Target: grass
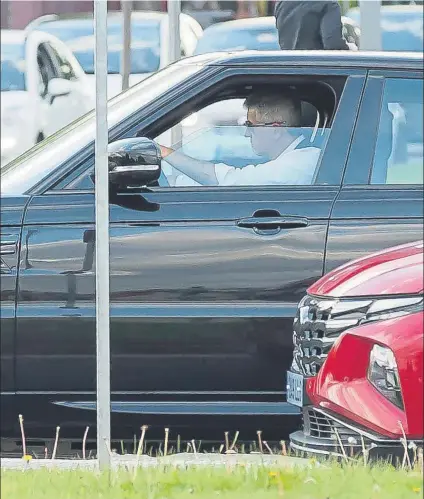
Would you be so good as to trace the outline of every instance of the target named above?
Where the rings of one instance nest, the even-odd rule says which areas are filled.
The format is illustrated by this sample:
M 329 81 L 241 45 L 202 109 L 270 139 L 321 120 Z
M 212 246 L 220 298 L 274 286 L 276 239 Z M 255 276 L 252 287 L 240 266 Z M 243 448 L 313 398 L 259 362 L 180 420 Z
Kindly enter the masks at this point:
M 357 464 L 343 466 L 335 463 L 319 467 L 286 469 L 280 468 L 253 467 L 209 468 L 204 467 L 183 469 L 169 468 L 140 469 L 134 480 L 133 472 L 121 471 L 113 472 L 109 478 L 107 474 L 98 474 L 86 471 L 32 470 L 25 471 L 3 470 L 1 474 L 1 499 L 157 499 L 183 499 L 188 498 L 211 499 L 243 499 L 247 498 L 264 499 L 408 499 L 419 499 L 423 497 L 422 473 L 396 470 L 386 465 L 367 467 Z

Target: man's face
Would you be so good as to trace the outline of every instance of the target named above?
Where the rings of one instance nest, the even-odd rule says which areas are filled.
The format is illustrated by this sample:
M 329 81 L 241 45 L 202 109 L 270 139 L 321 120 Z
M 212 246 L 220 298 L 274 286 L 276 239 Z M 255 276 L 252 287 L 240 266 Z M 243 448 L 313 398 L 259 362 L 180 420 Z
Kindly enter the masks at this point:
M 279 141 L 284 133 L 284 127 L 261 126 L 262 122 L 258 119 L 256 111 L 253 109 L 248 109 L 247 114 L 247 121 L 251 123 L 251 126 L 247 127 L 245 135 L 250 138 L 252 148 L 257 155 L 262 156 L 269 156 L 275 149 L 276 141 Z

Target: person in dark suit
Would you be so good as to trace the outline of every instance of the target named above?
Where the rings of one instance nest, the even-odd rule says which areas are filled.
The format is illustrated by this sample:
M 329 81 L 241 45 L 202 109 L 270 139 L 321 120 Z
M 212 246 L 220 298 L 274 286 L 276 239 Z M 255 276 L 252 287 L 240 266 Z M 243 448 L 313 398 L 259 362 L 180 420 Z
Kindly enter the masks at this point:
M 349 46 L 342 36 L 341 8 L 336 0 L 307 1 L 285 0 L 276 1 L 275 11 L 274 11 L 279 38 L 279 44 L 282 50 L 350 50 Z

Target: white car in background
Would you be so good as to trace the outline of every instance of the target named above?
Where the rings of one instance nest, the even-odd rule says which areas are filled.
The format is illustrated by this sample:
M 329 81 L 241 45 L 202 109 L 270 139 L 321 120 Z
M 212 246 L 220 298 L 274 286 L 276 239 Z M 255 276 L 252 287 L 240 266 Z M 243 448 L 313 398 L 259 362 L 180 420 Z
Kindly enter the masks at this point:
M 94 107 L 94 95 L 90 90 L 85 74 L 74 56 L 65 44 L 50 34 L 39 32 L 26 33 L 22 30 L 1 30 L 1 167 L 45 138 L 54 133 L 90 110 Z
M 169 18 L 168 13 L 140 11 L 132 11 L 131 16 L 131 68 L 129 82 L 130 87 L 170 63 L 169 52 Z M 95 89 L 94 64 L 94 50 L 95 46 L 93 13 L 65 15 L 51 15 L 43 16 L 31 22 L 27 29 L 44 31 L 50 33 L 59 38 L 71 49 L 87 75 L 91 80 L 92 89 Z M 123 44 L 123 16 L 121 12 L 108 12 L 108 99 L 122 92 L 121 59 Z M 192 55 L 203 33 L 203 29 L 197 21 L 190 16 L 182 13 L 180 19 L 181 57 Z

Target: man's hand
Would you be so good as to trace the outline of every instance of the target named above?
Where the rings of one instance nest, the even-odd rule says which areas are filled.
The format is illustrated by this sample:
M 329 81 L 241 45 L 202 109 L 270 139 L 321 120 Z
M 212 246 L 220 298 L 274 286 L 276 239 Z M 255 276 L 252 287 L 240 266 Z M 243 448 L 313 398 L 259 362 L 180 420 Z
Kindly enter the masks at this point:
M 162 158 L 166 158 L 166 157 L 174 152 L 174 150 L 165 146 L 158 144 L 160 149 Z

